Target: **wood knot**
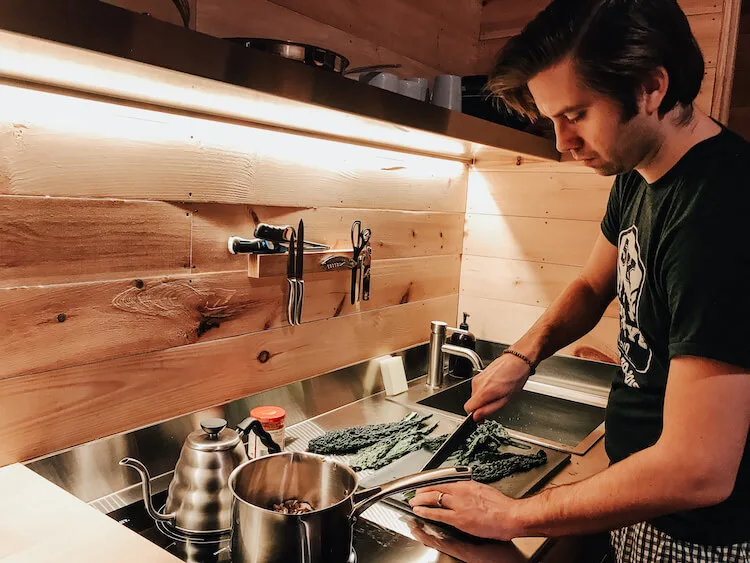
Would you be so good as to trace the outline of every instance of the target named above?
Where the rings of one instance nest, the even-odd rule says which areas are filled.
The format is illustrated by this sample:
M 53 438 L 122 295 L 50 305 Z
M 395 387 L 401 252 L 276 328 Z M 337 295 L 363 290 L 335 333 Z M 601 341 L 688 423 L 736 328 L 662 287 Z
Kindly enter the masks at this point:
M 66 321 L 67 317 L 65 313 L 61 313 L 57 315 L 57 321 L 61 323 Z
M 136 279 L 134 283 L 135 287 L 139 289 L 143 289 L 145 287 L 145 283 L 140 279 Z
M 270 353 L 268 351 L 264 350 L 259 353 L 258 357 L 258 361 L 261 363 L 265 363 L 269 361 L 270 357 Z

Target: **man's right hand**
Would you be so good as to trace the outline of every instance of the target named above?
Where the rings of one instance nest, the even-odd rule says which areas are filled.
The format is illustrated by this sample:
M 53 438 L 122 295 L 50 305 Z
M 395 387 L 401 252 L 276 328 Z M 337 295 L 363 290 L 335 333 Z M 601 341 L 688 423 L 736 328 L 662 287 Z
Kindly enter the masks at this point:
M 530 368 L 523 360 L 510 354 L 503 354 L 472 380 L 472 397 L 465 403 L 464 408 L 467 413 L 474 411 L 474 420 L 479 421 L 485 418 L 506 404 L 512 394 L 523 387 L 530 374 Z

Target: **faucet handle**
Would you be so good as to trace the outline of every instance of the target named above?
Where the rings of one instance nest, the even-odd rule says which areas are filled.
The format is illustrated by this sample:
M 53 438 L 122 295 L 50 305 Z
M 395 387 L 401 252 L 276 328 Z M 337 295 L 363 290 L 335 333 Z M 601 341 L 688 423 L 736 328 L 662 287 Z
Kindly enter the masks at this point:
M 431 321 L 431 332 L 437 334 L 438 334 L 445 331 L 446 330 L 448 326 L 446 322 L 440 321 Z

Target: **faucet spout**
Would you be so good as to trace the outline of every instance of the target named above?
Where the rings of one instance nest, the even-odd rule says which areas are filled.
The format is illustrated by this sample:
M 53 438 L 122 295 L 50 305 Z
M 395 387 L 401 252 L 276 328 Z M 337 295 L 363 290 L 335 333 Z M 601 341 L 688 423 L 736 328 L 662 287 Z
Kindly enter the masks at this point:
M 462 357 L 471 361 L 475 372 L 482 371 L 484 367 L 482 360 L 476 352 L 468 348 L 463 347 L 450 344 L 443 344 L 441 347 L 441 351 L 446 354 Z
M 471 361 L 475 371 L 480 371 L 484 369 L 483 362 L 476 352 L 467 348 L 445 343 L 446 339 L 446 335 L 448 331 L 470 334 L 466 331 L 452 328 L 447 326 L 447 323 L 440 321 L 432 321 L 429 346 L 429 356 L 427 384 L 431 389 L 438 389 L 443 385 L 444 375 L 444 354 L 459 356 L 467 359 Z

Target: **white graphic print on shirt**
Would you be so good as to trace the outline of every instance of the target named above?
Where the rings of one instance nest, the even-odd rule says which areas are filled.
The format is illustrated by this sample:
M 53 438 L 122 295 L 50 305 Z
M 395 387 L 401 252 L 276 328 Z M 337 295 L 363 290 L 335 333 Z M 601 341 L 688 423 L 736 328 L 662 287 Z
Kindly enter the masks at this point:
M 625 377 L 625 384 L 635 388 L 641 387 L 636 378 L 636 373 L 644 374 L 648 371 L 652 357 L 652 353 L 639 327 L 638 316 L 640 301 L 646 276 L 646 270 L 641 258 L 637 227 L 634 225 L 619 234 L 618 249 L 617 278 L 617 290 L 620 312 L 620 329 L 618 341 L 620 356 L 621 367 Z

